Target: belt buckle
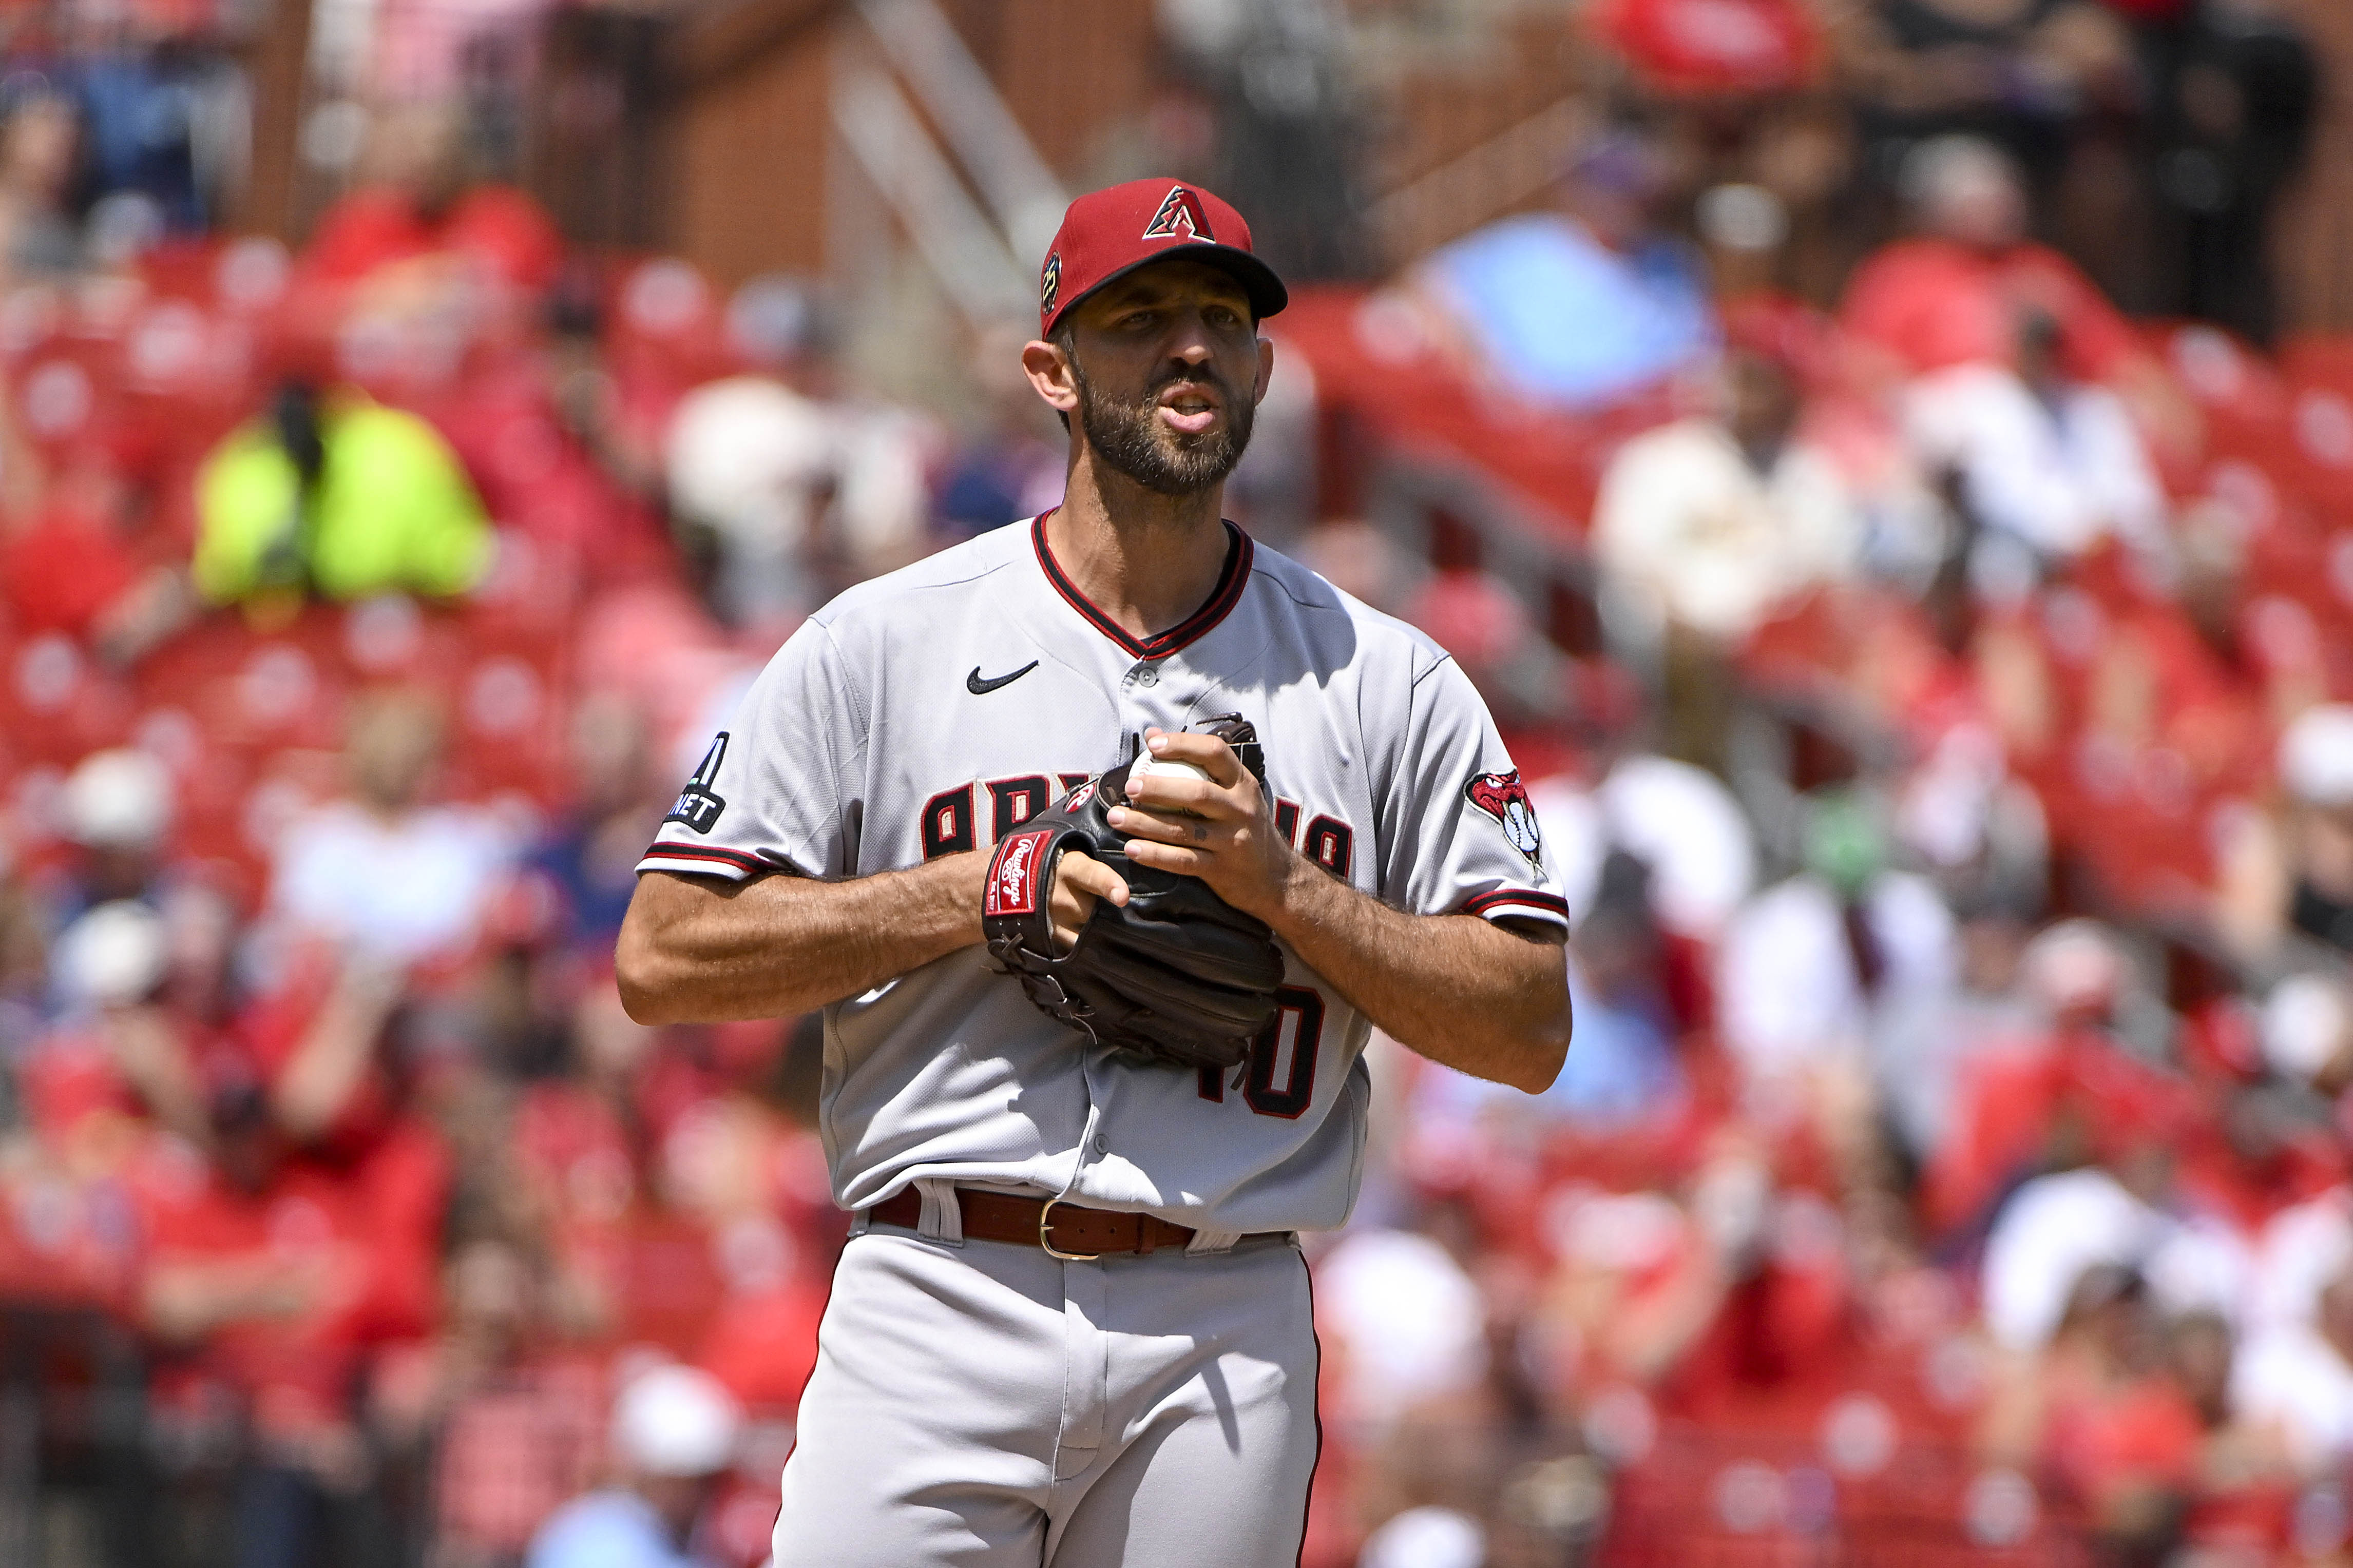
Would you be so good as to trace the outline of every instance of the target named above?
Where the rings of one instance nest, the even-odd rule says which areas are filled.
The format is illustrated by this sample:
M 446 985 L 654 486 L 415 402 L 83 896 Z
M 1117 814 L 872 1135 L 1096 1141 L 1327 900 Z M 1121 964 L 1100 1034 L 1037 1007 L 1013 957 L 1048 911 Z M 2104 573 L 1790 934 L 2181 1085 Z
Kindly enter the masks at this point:
M 1046 1201 L 1040 1211 L 1039 1225 L 1039 1244 L 1049 1256 L 1061 1261 L 1094 1261 L 1100 1259 L 1101 1254 L 1080 1254 L 1065 1252 L 1056 1247 L 1050 1239 L 1051 1228 L 1050 1211 L 1064 1199 L 1059 1195 Z

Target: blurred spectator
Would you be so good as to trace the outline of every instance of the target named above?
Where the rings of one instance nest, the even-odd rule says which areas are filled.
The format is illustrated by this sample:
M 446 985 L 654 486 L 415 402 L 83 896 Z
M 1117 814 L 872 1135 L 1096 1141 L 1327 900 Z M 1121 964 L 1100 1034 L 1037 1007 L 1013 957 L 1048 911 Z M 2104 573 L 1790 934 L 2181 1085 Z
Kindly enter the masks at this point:
M 24 628 L 57 630 L 84 640 L 111 664 L 130 665 L 184 625 L 195 609 L 184 561 L 154 559 L 163 542 L 135 525 L 132 489 L 112 463 L 93 453 L 81 455 L 47 479 L 46 503 L 14 519 L 0 519 L 0 598 Z
M 1920 379 L 1910 388 L 1908 416 L 1915 447 L 1930 468 L 1956 472 L 1963 504 L 1979 531 L 1970 568 L 1980 588 L 2013 597 L 2038 575 L 2114 538 L 2152 564 L 2167 562 L 2167 502 L 2149 456 L 2124 401 L 2104 385 L 2071 379 L 2059 321 L 2031 307 L 2020 312 L 2015 371 L 1988 364 L 1959 366 Z
M 1343 1373 L 1334 1400 L 1348 1422 L 1376 1446 L 1411 1405 L 1473 1386 L 1486 1371 L 1485 1310 L 1477 1288 L 1442 1242 L 1427 1234 L 1366 1226 L 1345 1235 L 1319 1262 L 1317 1306 L 1319 1331 L 1332 1340 L 1335 1366 Z
M 1930 1151 L 1922 1196 L 1926 1218 L 1939 1232 L 1962 1233 L 1989 1218 L 2018 1183 L 2045 1173 L 2073 1170 L 2092 1160 L 2095 1141 L 2135 1137 L 2130 1122 L 2154 1118 L 2180 1131 L 2184 1085 L 2143 1060 L 2168 1047 L 2169 1019 L 2143 988 L 2113 934 L 2096 922 L 2077 919 L 2049 926 L 2030 942 L 2020 958 L 2021 1009 L 2038 1026 L 1975 1042 L 1978 1048 L 1955 1061 L 1942 1135 Z
M 446 443 L 421 419 L 347 391 L 322 392 L 290 382 L 277 393 L 269 416 L 237 430 L 210 455 L 198 477 L 199 532 L 194 568 L 197 589 L 215 603 L 239 602 L 278 615 L 310 593 L 342 601 L 396 590 L 438 597 L 460 594 L 479 584 L 490 565 L 493 537 L 479 500 Z
M 1594 8 L 1596 28 L 1657 90 L 1677 94 L 1733 94 L 1768 97 L 1802 89 L 1818 62 L 1822 42 L 1815 18 L 1799 0 L 1733 0 L 1732 6 L 1718 12 L 1693 0 L 1605 0 Z
M 1995 1458 L 2031 1464 L 2050 1476 L 2064 1496 L 2082 1504 L 2109 1561 L 2160 1563 L 2179 1535 L 2197 1474 L 2202 1433 L 2197 1409 L 2163 1372 L 2164 1341 L 2143 1279 L 2124 1263 L 2105 1262 L 2085 1268 L 2070 1282 L 2047 1351 L 2010 1385 L 2009 1400 L 1996 1405 L 1986 1440 Z
M 733 1462 L 741 1427 L 741 1414 L 726 1390 L 707 1373 L 680 1365 L 660 1365 L 641 1373 L 624 1386 L 616 1401 L 610 1438 L 617 1484 L 571 1501 L 552 1518 L 531 1544 L 525 1568 L 685 1568 L 708 1561 L 696 1547 L 696 1528 L 720 1479 Z
M 660 510 L 659 457 L 650 421 L 631 407 L 624 376 L 607 343 L 607 325 L 595 275 L 581 267 L 567 272 L 549 293 L 539 321 L 543 336 L 528 345 L 510 345 L 490 333 L 477 342 L 462 374 L 426 394 L 433 419 L 480 489 L 480 509 L 498 521 L 503 540 L 519 545 L 512 577 L 527 572 L 542 578 L 576 577 L 596 587 L 672 581 L 676 569 Z
M 444 1321 L 435 1339 L 388 1359 L 373 1389 L 372 1412 L 379 1436 L 396 1452 L 432 1445 L 435 1509 L 433 1560 L 438 1568 L 491 1568 L 518 1561 L 546 1520 L 593 1479 L 603 1447 L 604 1379 L 592 1359 L 550 1348 L 544 1280 L 522 1248 L 484 1236 L 460 1244 L 443 1269 Z
M 1613 851 L 1621 850 L 1646 868 L 1651 912 L 1661 927 L 1702 946 L 1712 944 L 1755 889 L 1757 854 L 1755 832 L 1736 797 L 1718 777 L 1695 766 L 1637 749 L 1630 733 L 1607 742 L 1593 763 L 1603 775 L 1588 795 L 1565 779 L 1539 780 L 1530 786 L 1545 827 L 1544 850 L 1579 919 L 1599 894 L 1603 867 Z
M 2019 889 L 1990 888 L 1957 904 L 1955 970 L 1950 986 L 1922 985 L 1890 999 L 1873 1034 L 1873 1057 L 1878 1089 L 1906 1156 L 1923 1166 L 1948 1139 L 1959 1089 L 1974 1060 L 1990 1049 L 2040 1035 L 2049 1023 L 2046 1009 L 2026 984 L 2025 957 L 2037 910 L 2035 900 Z
M 2299 1266 L 2316 1286 L 2301 1300 L 2281 1303 L 2286 1310 L 2254 1334 L 2240 1356 L 2230 1383 L 2234 1408 L 2252 1420 L 2276 1425 L 2295 1467 L 2311 1477 L 2337 1477 L 2353 1458 L 2353 1231 L 2337 1219 L 2302 1239 L 2316 1244 Z
M 2217 909 L 2221 931 L 2243 961 L 2266 965 L 2281 963 L 2285 942 L 2311 942 L 2340 952 L 2353 952 L 2353 706 L 2333 703 L 2309 707 L 2289 723 L 2279 742 L 2275 764 L 2283 800 L 2277 820 L 2244 819 L 2227 852 Z
M 1855 98 L 1866 163 L 1882 181 L 1891 176 L 1908 148 L 1932 137 L 1959 133 L 1986 138 L 2029 171 L 2039 199 L 2049 200 L 2060 182 L 2076 124 L 2104 98 L 2111 103 L 2128 99 L 2132 85 L 2130 43 L 2117 16 L 2092 0 L 1883 0 L 1882 4 L 1843 9 L 1836 30 L 1841 79 Z
M 365 1528 L 371 1459 L 349 1397 L 368 1358 L 382 1344 L 419 1332 L 427 1319 L 442 1184 L 438 1148 L 422 1135 L 390 1141 L 359 1165 L 332 1163 L 298 1155 L 280 1131 L 255 1082 L 225 1074 L 213 1083 L 209 1162 L 167 1151 L 140 1188 L 149 1251 L 140 1294 L 142 1320 L 161 1343 L 183 1352 L 166 1363 L 154 1398 L 193 1418 L 226 1399 L 252 1431 L 252 1457 L 239 1477 L 234 1532 L 236 1561 L 257 1565 L 350 1556 Z
M 1806 869 L 1757 894 L 1731 923 L 1722 943 L 1718 984 L 1724 1039 L 1754 1089 L 1778 1096 L 1808 1083 L 1842 1097 L 1852 1087 L 1851 1075 L 1868 1071 L 1869 1047 L 1881 1009 L 1918 989 L 1941 990 L 1949 985 L 1956 961 L 1952 915 L 1931 883 L 1888 865 L 1889 844 L 1875 810 L 1867 799 L 1828 792 L 1809 805 L 1804 833 Z
M 1358 1562 L 1358 1568 L 1481 1568 L 1486 1558 L 1486 1532 L 1477 1519 L 1457 1510 L 1430 1504 L 1404 1510 L 1386 1521 L 1366 1540 Z
M 634 867 L 668 803 L 644 713 L 618 695 L 596 695 L 584 701 L 574 715 L 571 735 L 574 796 L 564 817 L 530 858 L 530 867 L 552 879 L 563 900 L 570 945 L 583 954 L 605 955 L 616 939 L 636 884 Z
M 1803 378 L 1819 354 L 1814 324 L 1801 308 L 1757 299 L 1730 312 L 1719 411 L 1651 430 L 1621 447 L 1603 479 L 1594 514 L 1593 546 L 1599 562 L 1662 649 L 1668 750 L 1685 760 L 1720 764 L 1733 684 L 1725 661 L 1775 605 L 1818 583 L 1844 581 L 1858 568 L 1862 521 L 1836 468 L 1799 436 Z
M 444 720 L 437 705 L 414 694 L 385 693 L 363 701 L 351 721 L 345 757 L 351 795 L 311 812 L 287 833 L 273 865 L 269 911 L 287 938 L 328 939 L 375 963 L 405 963 L 460 950 L 474 938 L 495 883 L 514 853 L 508 833 L 480 808 L 428 804 L 428 791 L 444 746 Z
M 79 852 L 58 892 L 58 915 L 66 919 L 108 900 L 142 899 L 153 895 L 174 813 L 173 779 L 164 765 L 143 751 L 115 749 L 92 753 L 78 764 L 66 782 L 62 803 L 66 834 Z
M 124 899 L 91 908 L 61 932 L 53 960 L 58 981 L 59 1021 L 39 1052 L 25 1063 L 36 1116 L 60 1132 L 85 1110 L 105 1109 L 153 1121 L 202 1147 L 210 1131 L 197 1047 L 206 1020 L 164 993 L 174 966 L 166 921 L 152 906 Z M 76 1095 L 64 1080 L 79 1077 L 88 1098 Z
M 2153 92 L 2148 112 L 2152 175 L 2158 225 L 2150 259 L 2158 272 L 2153 297 L 2142 307 L 2155 314 L 2212 321 L 2259 344 L 2271 344 L 2281 323 L 2270 256 L 2273 208 L 2306 160 L 2322 97 L 2320 65 L 2290 9 L 2269 0 L 2192 0 L 2144 11 L 2135 25 Z
M 1606 860 L 1593 901 L 1584 912 L 1571 943 L 1570 972 L 1573 1003 L 1582 1033 L 1579 1052 L 1535 1102 L 1541 1112 L 1569 1125 L 1595 1131 L 1660 1122 L 1681 1100 L 1686 1086 L 1675 1048 L 1674 1021 L 1664 982 L 1663 959 L 1650 908 L 1647 868 L 1620 850 Z
M 1554 210 L 1504 218 L 1440 250 L 1419 270 L 1420 288 L 1461 337 L 1475 366 L 1523 397 L 1573 408 L 1598 408 L 1650 387 L 1703 360 L 1715 339 L 1697 258 L 1662 228 L 1668 177 L 1655 145 L 1630 131 L 1616 131 L 1587 142 L 1564 175 Z
M 956 540 L 1042 512 L 1060 500 L 1068 451 L 1057 440 L 1049 414 L 1019 370 L 1019 343 L 1026 341 L 1020 325 L 1009 325 L 976 333 L 970 374 L 978 384 L 979 426 L 966 436 L 938 483 L 936 508 L 944 533 Z
M 301 261 L 303 277 L 325 285 L 364 289 L 366 308 L 406 311 L 444 307 L 451 290 L 491 287 L 534 293 L 554 282 L 561 258 L 561 242 L 547 216 L 521 191 L 477 178 L 463 118 L 454 104 L 432 103 L 395 107 L 372 126 L 359 184 L 322 215 Z
M 73 78 L 88 118 L 88 179 L 102 200 L 127 195 L 148 207 L 159 226 L 182 235 L 201 229 L 236 193 L 229 186 L 230 173 L 247 154 L 237 140 L 251 88 L 238 66 L 204 48 L 146 48 L 119 46 L 79 63 Z
M 2105 384 L 2116 392 L 2161 444 L 2175 448 L 2194 440 L 2194 417 L 2165 373 L 2140 345 L 2129 324 L 2082 271 L 2061 255 L 2027 238 L 2027 205 L 2014 166 L 1989 143 L 1966 136 L 1947 136 L 1921 144 L 1905 161 L 1901 188 L 1915 237 L 1893 242 L 1865 259 L 1848 282 L 1840 320 L 1856 343 L 1883 356 L 1882 373 L 1894 380 L 1978 365 L 2019 369 L 2028 314 L 2038 313 L 2054 323 L 2060 370 L 2068 382 Z
M 712 607 L 733 626 L 779 634 L 847 583 L 902 563 L 923 546 L 926 506 L 921 431 L 909 415 L 839 396 L 818 304 L 801 286 L 778 276 L 746 283 L 730 304 L 729 332 L 749 372 L 708 384 L 681 401 L 670 430 L 667 458 L 671 501 L 691 559 L 702 563 Z
M 78 271 L 83 264 L 80 233 L 66 205 L 79 153 L 79 118 L 70 99 L 42 85 L 24 89 L 12 80 L 13 96 L 0 110 L 0 259 L 5 259 L 7 285 L 58 279 Z

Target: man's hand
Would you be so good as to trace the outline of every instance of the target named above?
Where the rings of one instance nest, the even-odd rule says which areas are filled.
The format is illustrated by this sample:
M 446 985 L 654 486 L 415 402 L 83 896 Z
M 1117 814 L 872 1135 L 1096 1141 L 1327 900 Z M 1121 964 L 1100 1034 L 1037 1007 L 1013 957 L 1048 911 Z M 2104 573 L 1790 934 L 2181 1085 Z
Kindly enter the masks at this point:
M 1158 773 L 1130 774 L 1125 791 L 1131 805 L 1113 809 L 1106 817 L 1112 828 L 1131 835 L 1126 852 L 1136 864 L 1201 879 L 1231 907 L 1274 924 L 1292 880 L 1305 864 L 1274 828 L 1270 802 L 1224 740 L 1208 733 L 1167 733 L 1155 728 L 1145 731 L 1145 748 L 1155 759 L 1191 763 L 1209 774 L 1206 781 Z
M 1560 932 L 1543 927 L 1522 932 L 1472 915 L 1409 916 L 1355 889 L 1293 849 L 1271 823 L 1271 804 L 1224 741 L 1209 734 L 1147 730 L 1145 744 L 1153 757 L 1191 763 L 1209 775 L 1206 780 L 1152 774 L 1130 778 L 1127 794 L 1134 805 L 1107 814 L 1109 826 L 1130 836 L 1125 851 L 1137 865 L 1200 878 L 1230 906 L 1265 921 L 1305 963 L 1393 1037 L 1432 1060 L 1534 1092 L 1554 1081 L 1567 1048 L 1571 1025 Z
M 1068 953 L 1076 944 L 1080 932 L 1092 916 L 1098 900 L 1107 900 L 1118 907 L 1127 904 L 1131 892 L 1125 881 L 1101 862 L 1074 848 L 1064 855 L 1055 869 L 1050 903 L 1056 951 Z

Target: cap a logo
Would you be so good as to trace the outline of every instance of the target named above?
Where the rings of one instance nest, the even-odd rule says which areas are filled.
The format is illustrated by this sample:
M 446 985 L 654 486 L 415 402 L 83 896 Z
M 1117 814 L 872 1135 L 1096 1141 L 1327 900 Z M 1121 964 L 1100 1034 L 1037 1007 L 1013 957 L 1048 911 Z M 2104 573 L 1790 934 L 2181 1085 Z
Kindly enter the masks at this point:
M 1171 187 L 1142 237 L 1145 238 L 1177 238 L 1203 242 L 1214 242 L 1214 236 L 1198 194 L 1186 185 L 1178 184 Z
M 1490 773 L 1475 775 L 1465 784 L 1464 795 L 1470 804 L 1496 819 L 1515 848 L 1541 871 L 1541 839 L 1532 802 L 1516 769 L 1506 773 Z
M 1058 298 L 1061 270 L 1061 259 L 1058 250 L 1048 257 L 1041 276 L 1041 313 L 1051 315 Z

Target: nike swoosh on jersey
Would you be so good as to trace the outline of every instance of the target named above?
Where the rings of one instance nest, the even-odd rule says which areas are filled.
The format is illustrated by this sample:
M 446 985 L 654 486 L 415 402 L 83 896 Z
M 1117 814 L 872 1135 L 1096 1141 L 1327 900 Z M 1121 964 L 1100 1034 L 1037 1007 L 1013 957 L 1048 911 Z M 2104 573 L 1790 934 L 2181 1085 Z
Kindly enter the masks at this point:
M 969 691 L 976 695 L 984 695 L 1011 683 L 1037 668 L 1039 661 L 1033 659 L 1030 663 L 1002 676 L 987 679 L 983 679 L 978 665 L 973 668 L 966 679 L 966 685 Z

